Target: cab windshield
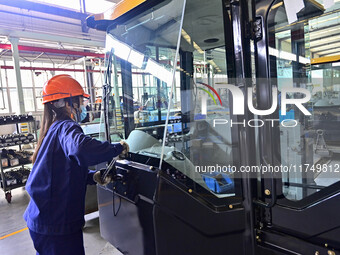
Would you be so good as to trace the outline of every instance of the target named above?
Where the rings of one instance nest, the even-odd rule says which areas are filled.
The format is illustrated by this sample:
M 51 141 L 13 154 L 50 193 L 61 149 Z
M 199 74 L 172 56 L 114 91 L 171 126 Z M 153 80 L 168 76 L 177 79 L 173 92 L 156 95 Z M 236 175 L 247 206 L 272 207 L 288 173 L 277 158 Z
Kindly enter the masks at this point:
M 225 33 L 225 19 L 229 19 L 228 13 L 223 13 L 222 0 L 202 1 L 187 0 L 184 7 L 184 1 L 172 0 L 150 10 L 125 23 L 108 30 L 106 41 L 106 63 L 109 73 L 107 82 L 111 84 L 104 93 L 107 98 L 107 107 L 109 128 L 107 132 L 111 141 L 118 141 L 122 136 L 129 143 L 131 152 L 160 159 L 160 167 L 165 162 L 207 191 L 218 197 L 227 197 L 235 195 L 233 168 L 233 151 L 237 151 L 237 144 L 233 144 L 231 126 L 214 126 L 215 119 L 230 120 L 229 101 L 229 92 L 220 85 L 228 84 Z

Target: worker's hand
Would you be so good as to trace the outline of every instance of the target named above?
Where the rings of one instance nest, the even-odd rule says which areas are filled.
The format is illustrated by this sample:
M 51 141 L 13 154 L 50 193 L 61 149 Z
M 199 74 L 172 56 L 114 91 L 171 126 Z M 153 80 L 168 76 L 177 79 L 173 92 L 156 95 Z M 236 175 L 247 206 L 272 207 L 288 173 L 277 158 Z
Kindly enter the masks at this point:
M 106 176 L 105 180 L 103 182 L 101 179 L 101 171 L 96 171 L 98 172 L 94 173 L 93 178 L 94 181 L 99 184 L 103 186 L 104 186 L 111 182 L 112 179 L 110 175 Z
M 119 154 L 119 158 L 123 159 L 124 157 L 125 159 L 128 154 L 129 150 L 129 146 L 126 142 L 122 140 L 123 141 L 120 141 L 121 146 L 122 144 L 123 149 L 120 155 Z

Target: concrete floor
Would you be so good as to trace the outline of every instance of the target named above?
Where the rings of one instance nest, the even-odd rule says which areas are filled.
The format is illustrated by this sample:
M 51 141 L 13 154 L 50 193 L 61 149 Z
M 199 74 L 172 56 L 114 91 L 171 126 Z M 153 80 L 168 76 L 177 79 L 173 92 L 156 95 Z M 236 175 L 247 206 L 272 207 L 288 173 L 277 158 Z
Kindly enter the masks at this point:
M 11 204 L 6 203 L 4 191 L 0 190 L 0 255 L 16 255 L 20 254 L 31 255 L 35 255 L 36 253 L 28 231 L 29 230 L 24 230 L 26 227 L 26 223 L 22 216 L 26 208 L 29 201 L 29 197 L 26 191 L 22 188 L 12 190 L 12 200 Z M 83 231 L 84 233 L 84 241 L 85 253 L 88 255 L 121 255 L 121 253 L 100 236 L 98 212 L 94 212 L 85 216 L 86 223 Z M 22 231 L 2 239 L 2 237 L 20 230 Z

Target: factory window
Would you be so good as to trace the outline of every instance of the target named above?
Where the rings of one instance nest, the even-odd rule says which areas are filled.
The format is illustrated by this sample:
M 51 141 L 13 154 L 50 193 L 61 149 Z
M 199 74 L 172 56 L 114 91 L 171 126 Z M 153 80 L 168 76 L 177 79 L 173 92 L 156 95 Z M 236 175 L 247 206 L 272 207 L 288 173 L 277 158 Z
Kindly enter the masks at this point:
M 18 115 L 19 111 L 19 102 L 18 98 L 17 89 L 10 89 L 10 97 L 12 109 L 12 113 L 17 113 Z
M 33 87 L 32 80 L 32 74 L 31 70 L 21 70 L 20 73 L 21 73 L 22 87 Z
M 8 102 L 7 89 L 5 88 L 1 88 L 0 91 L 0 113 L 8 113 Z

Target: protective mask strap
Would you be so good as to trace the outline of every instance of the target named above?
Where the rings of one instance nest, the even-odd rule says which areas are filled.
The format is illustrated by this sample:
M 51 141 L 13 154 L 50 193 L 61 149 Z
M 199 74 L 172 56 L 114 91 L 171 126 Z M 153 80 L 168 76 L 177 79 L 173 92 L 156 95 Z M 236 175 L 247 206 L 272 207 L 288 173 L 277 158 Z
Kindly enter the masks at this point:
M 71 98 L 70 100 L 71 110 L 72 115 L 71 113 L 71 116 L 75 122 L 79 123 L 81 122 L 80 115 L 80 111 L 79 107 L 80 106 L 76 107 L 74 105 L 74 101 L 73 103 Z M 79 105 L 79 103 L 77 104 Z
M 75 109 L 75 113 L 76 113 L 74 117 L 76 118 L 74 118 L 77 123 L 80 123 L 81 119 L 80 121 L 80 113 L 79 108 L 73 108 Z

